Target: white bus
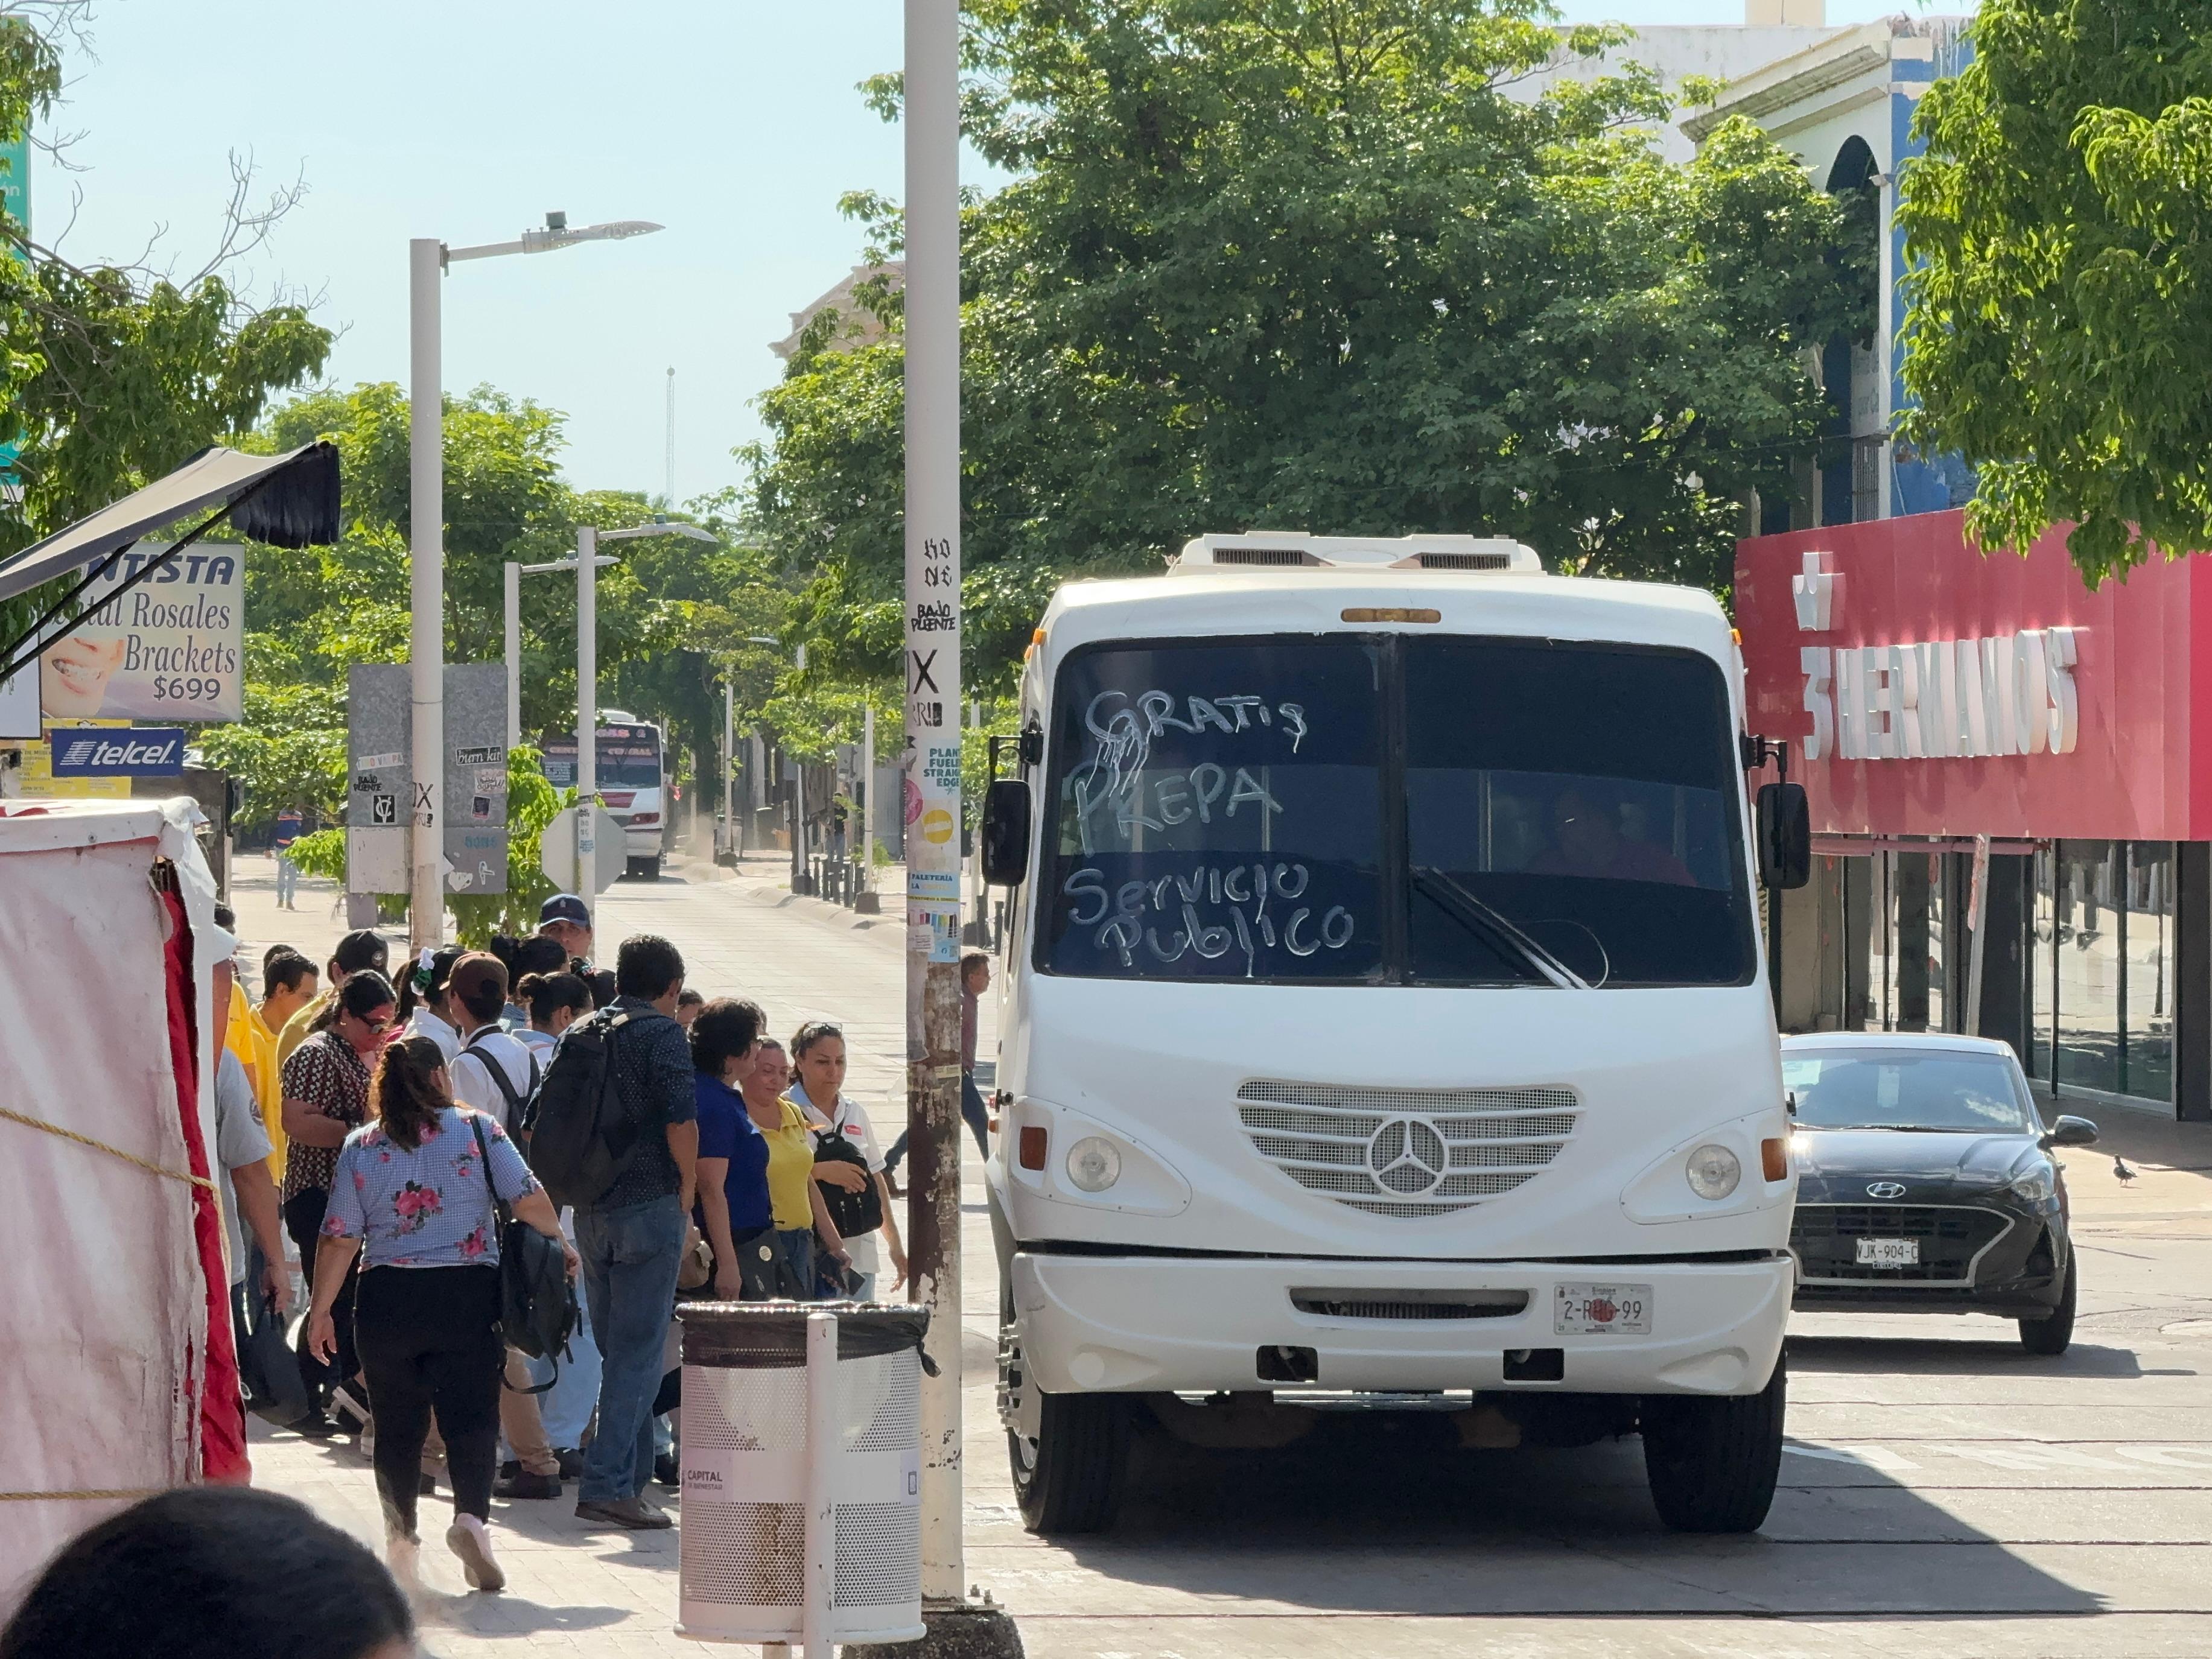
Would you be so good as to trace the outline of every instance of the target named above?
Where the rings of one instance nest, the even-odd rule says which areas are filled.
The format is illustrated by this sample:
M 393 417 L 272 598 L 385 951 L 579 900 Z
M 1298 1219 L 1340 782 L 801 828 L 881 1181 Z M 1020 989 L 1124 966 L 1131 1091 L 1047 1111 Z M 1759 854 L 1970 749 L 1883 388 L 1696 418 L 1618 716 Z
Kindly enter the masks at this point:
M 1052 601 L 1022 679 L 1018 775 L 992 786 L 982 833 L 990 878 L 1015 888 L 1001 982 L 1000 1138 L 987 1170 L 1002 1289 L 1000 1401 L 1022 1513 L 1034 1531 L 1084 1532 L 1110 1520 L 1136 1416 L 1200 1445 L 1285 1446 L 1330 1409 L 1420 1408 L 1459 1412 L 1465 1444 L 1575 1444 L 1639 1431 L 1656 1506 L 1678 1529 L 1749 1531 L 1765 1518 L 1782 1446 L 1795 1167 L 1756 908 L 1755 836 L 1768 838 L 1775 885 L 1802 884 L 1808 858 L 1800 789 L 1781 783 L 1748 810 L 1740 661 L 1721 608 L 1698 590 L 1546 576 L 1527 547 L 1459 536 L 1363 541 L 1258 532 L 1194 540 L 1165 576 L 1069 585 Z
M 633 878 L 658 879 L 672 820 L 666 774 L 668 763 L 661 728 L 620 710 L 603 710 L 595 747 L 595 784 L 599 799 L 624 830 L 628 875 Z M 576 781 L 576 742 L 573 733 L 552 735 L 544 741 L 543 770 L 556 788 L 574 787 Z

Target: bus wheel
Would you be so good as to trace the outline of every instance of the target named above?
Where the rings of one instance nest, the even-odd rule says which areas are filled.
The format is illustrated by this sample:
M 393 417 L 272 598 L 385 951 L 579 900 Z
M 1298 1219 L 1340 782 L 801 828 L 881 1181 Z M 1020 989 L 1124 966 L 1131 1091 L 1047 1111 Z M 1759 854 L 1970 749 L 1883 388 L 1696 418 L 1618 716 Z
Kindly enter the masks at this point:
M 1786 1396 L 1786 1362 L 1778 1356 L 1771 1382 L 1759 1395 L 1740 1397 L 1648 1396 L 1642 1404 L 1641 1426 L 1650 1494 L 1663 1522 L 1672 1530 L 1695 1533 L 1746 1533 L 1758 1529 L 1767 1516 L 1778 1479 Z
M 1019 1329 L 1003 1296 L 999 1369 L 1000 1413 L 1006 1427 L 1013 1486 L 1027 1530 L 1046 1535 L 1095 1532 L 1110 1525 L 1119 1502 L 1127 1456 L 1128 1401 L 1113 1394 L 1046 1394 L 1029 1377 L 1022 1353 Z

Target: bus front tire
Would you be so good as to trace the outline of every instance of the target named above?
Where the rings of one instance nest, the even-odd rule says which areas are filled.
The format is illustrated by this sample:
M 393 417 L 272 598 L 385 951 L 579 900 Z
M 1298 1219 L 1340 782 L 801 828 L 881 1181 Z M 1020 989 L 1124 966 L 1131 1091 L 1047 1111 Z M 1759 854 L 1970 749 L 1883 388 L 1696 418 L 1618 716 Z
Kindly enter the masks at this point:
M 1042 1391 L 1028 1376 L 1011 1309 L 1002 1308 L 1000 1382 L 1013 1487 L 1026 1529 L 1045 1536 L 1097 1532 L 1111 1524 L 1118 1507 L 1128 1456 L 1129 1401 L 1111 1394 L 1051 1394 Z
M 1690 1533 L 1747 1533 L 1757 1530 L 1768 1516 L 1778 1478 L 1786 1398 L 1786 1361 L 1778 1356 L 1772 1376 L 1760 1394 L 1741 1397 L 1649 1396 L 1643 1402 L 1641 1420 L 1647 1475 L 1652 1498 L 1662 1521 L 1671 1530 Z

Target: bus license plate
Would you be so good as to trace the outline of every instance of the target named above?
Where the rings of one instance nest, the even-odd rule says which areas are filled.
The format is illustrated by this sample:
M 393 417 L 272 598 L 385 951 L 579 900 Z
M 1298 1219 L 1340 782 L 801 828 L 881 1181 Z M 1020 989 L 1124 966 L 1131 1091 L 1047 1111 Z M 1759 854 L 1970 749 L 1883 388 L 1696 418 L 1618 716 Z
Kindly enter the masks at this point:
M 1915 1239 L 1861 1237 L 1856 1241 L 1856 1259 L 1858 1265 L 1881 1267 L 1906 1267 L 1919 1265 L 1918 1241 Z
M 1652 1287 L 1647 1285 L 1560 1285 L 1555 1288 L 1554 1332 L 1559 1334 L 1651 1334 Z

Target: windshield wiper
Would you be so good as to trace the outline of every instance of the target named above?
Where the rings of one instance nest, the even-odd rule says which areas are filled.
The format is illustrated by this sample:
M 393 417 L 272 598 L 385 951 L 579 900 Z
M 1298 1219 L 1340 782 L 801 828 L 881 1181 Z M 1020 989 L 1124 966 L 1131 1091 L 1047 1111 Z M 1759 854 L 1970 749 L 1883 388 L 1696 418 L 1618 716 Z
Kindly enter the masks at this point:
M 1508 919 L 1445 872 L 1431 866 L 1413 866 L 1410 872 L 1413 883 L 1443 910 L 1466 928 L 1484 937 L 1500 954 L 1529 969 L 1559 988 L 1591 989 L 1588 982 Z

